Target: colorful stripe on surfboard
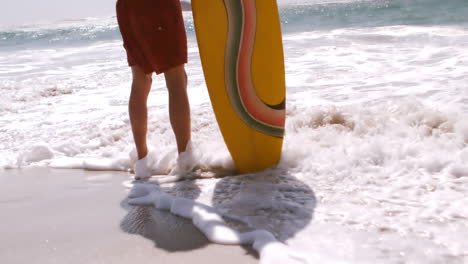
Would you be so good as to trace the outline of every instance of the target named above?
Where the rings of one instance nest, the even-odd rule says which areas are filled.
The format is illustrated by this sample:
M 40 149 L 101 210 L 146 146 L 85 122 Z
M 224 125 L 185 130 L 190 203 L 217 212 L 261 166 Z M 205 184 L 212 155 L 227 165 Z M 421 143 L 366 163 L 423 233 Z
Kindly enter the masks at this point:
M 225 58 L 225 83 L 228 97 L 232 106 L 239 118 L 251 128 L 268 135 L 276 137 L 284 137 L 285 113 L 285 99 L 279 105 L 270 105 L 261 100 L 257 94 L 253 83 L 251 67 L 255 41 L 257 16 L 256 11 L 256 0 L 224 0 L 225 5 L 228 17 L 228 33 Z

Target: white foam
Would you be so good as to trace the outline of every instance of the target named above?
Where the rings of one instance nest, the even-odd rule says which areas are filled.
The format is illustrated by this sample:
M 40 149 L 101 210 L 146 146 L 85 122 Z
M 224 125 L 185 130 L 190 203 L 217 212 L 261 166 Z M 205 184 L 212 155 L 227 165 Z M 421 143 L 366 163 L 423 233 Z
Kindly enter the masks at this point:
M 167 210 L 176 215 L 193 220 L 194 225 L 198 227 L 206 236 L 211 242 L 228 245 L 237 245 L 244 244 L 251 245 L 260 253 L 260 263 L 264 264 L 285 263 L 309 263 L 304 256 L 294 252 L 284 244 L 278 242 L 270 232 L 263 230 L 257 230 L 250 232 L 240 233 L 229 227 L 224 221 L 221 213 L 212 207 L 183 198 L 177 198 L 162 191 L 157 187 L 147 184 L 136 184 L 129 194 L 130 199 L 128 204 L 139 205 L 152 205 L 159 209 Z
M 18 164 L 22 165 L 24 163 L 28 164 L 45 160 L 49 160 L 55 157 L 54 156 L 53 150 L 50 149 L 47 145 L 43 144 L 39 144 L 33 146 L 25 152 L 18 156 Z

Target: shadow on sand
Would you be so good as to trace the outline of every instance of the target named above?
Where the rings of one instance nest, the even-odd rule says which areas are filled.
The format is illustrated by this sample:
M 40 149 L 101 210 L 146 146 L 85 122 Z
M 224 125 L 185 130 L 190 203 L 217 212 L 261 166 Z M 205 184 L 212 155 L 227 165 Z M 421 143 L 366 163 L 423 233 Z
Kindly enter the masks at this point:
M 242 219 L 239 221 L 234 221 L 226 219 L 229 225 L 238 231 L 243 232 L 261 229 L 271 232 L 279 241 L 283 242 L 292 237 L 311 222 L 316 205 L 316 200 L 314 192 L 310 187 L 293 176 L 289 174 L 287 170 L 274 169 L 257 173 L 223 178 L 216 185 L 212 202 L 214 207 L 226 215 Z
M 203 234 L 192 223 L 189 219 L 182 218 L 164 210 L 159 210 L 151 206 L 133 206 L 128 204 L 128 197 L 121 202 L 121 206 L 129 213 L 122 219 L 120 226 L 122 230 L 128 233 L 140 235 L 154 242 L 155 246 L 169 252 L 188 251 L 204 247 L 210 243 Z M 194 200 L 198 198 L 201 192 L 195 181 L 191 180 L 185 180 L 174 184 L 171 189 L 160 186 L 164 192 L 183 198 Z
M 284 242 L 295 235 L 312 221 L 316 200 L 313 190 L 290 174 L 286 170 L 273 169 L 255 173 L 207 180 L 217 181 L 212 200 L 212 206 L 225 215 L 224 219 L 228 226 L 239 232 L 246 232 L 258 229 L 268 230 L 280 241 Z M 121 222 L 121 229 L 127 233 L 140 235 L 154 242 L 155 246 L 169 252 L 188 251 L 201 248 L 211 243 L 198 228 L 194 226 L 191 220 L 176 216 L 167 211 L 156 209 L 152 206 L 134 206 L 128 205 L 128 199 L 124 199 L 120 204 L 128 212 Z M 195 200 L 199 197 L 201 191 L 197 184 L 199 180 L 187 180 L 175 183 L 171 188 L 160 186 L 163 191 L 174 196 Z M 251 245 L 244 245 L 245 253 L 258 259 L 258 253 L 252 249 Z

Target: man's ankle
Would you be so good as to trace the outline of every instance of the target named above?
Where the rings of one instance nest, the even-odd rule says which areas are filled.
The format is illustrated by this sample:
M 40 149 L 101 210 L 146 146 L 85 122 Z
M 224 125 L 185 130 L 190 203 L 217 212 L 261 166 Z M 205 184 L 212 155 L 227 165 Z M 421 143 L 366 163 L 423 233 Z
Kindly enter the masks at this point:
M 136 161 L 134 170 L 135 174 L 135 179 L 138 180 L 139 180 L 151 177 L 151 172 L 148 166 L 148 164 L 147 155 L 137 161 Z

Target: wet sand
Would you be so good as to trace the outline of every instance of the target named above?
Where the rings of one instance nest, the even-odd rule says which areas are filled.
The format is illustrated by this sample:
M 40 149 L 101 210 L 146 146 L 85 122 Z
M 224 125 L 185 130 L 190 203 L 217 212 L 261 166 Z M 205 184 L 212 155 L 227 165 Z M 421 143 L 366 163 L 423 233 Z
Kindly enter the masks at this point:
M 43 168 L 29 168 L 25 169 L 0 171 L 0 206 L 1 210 L 0 241 L 0 263 L 18 264 L 29 263 L 175 263 L 258 263 L 258 259 L 251 249 L 237 246 L 216 245 L 209 242 L 199 230 L 189 221 L 166 212 L 157 210 L 152 207 L 129 207 L 126 202 L 127 189 L 121 184 L 131 176 L 123 172 L 101 172 L 78 170 L 62 170 Z

